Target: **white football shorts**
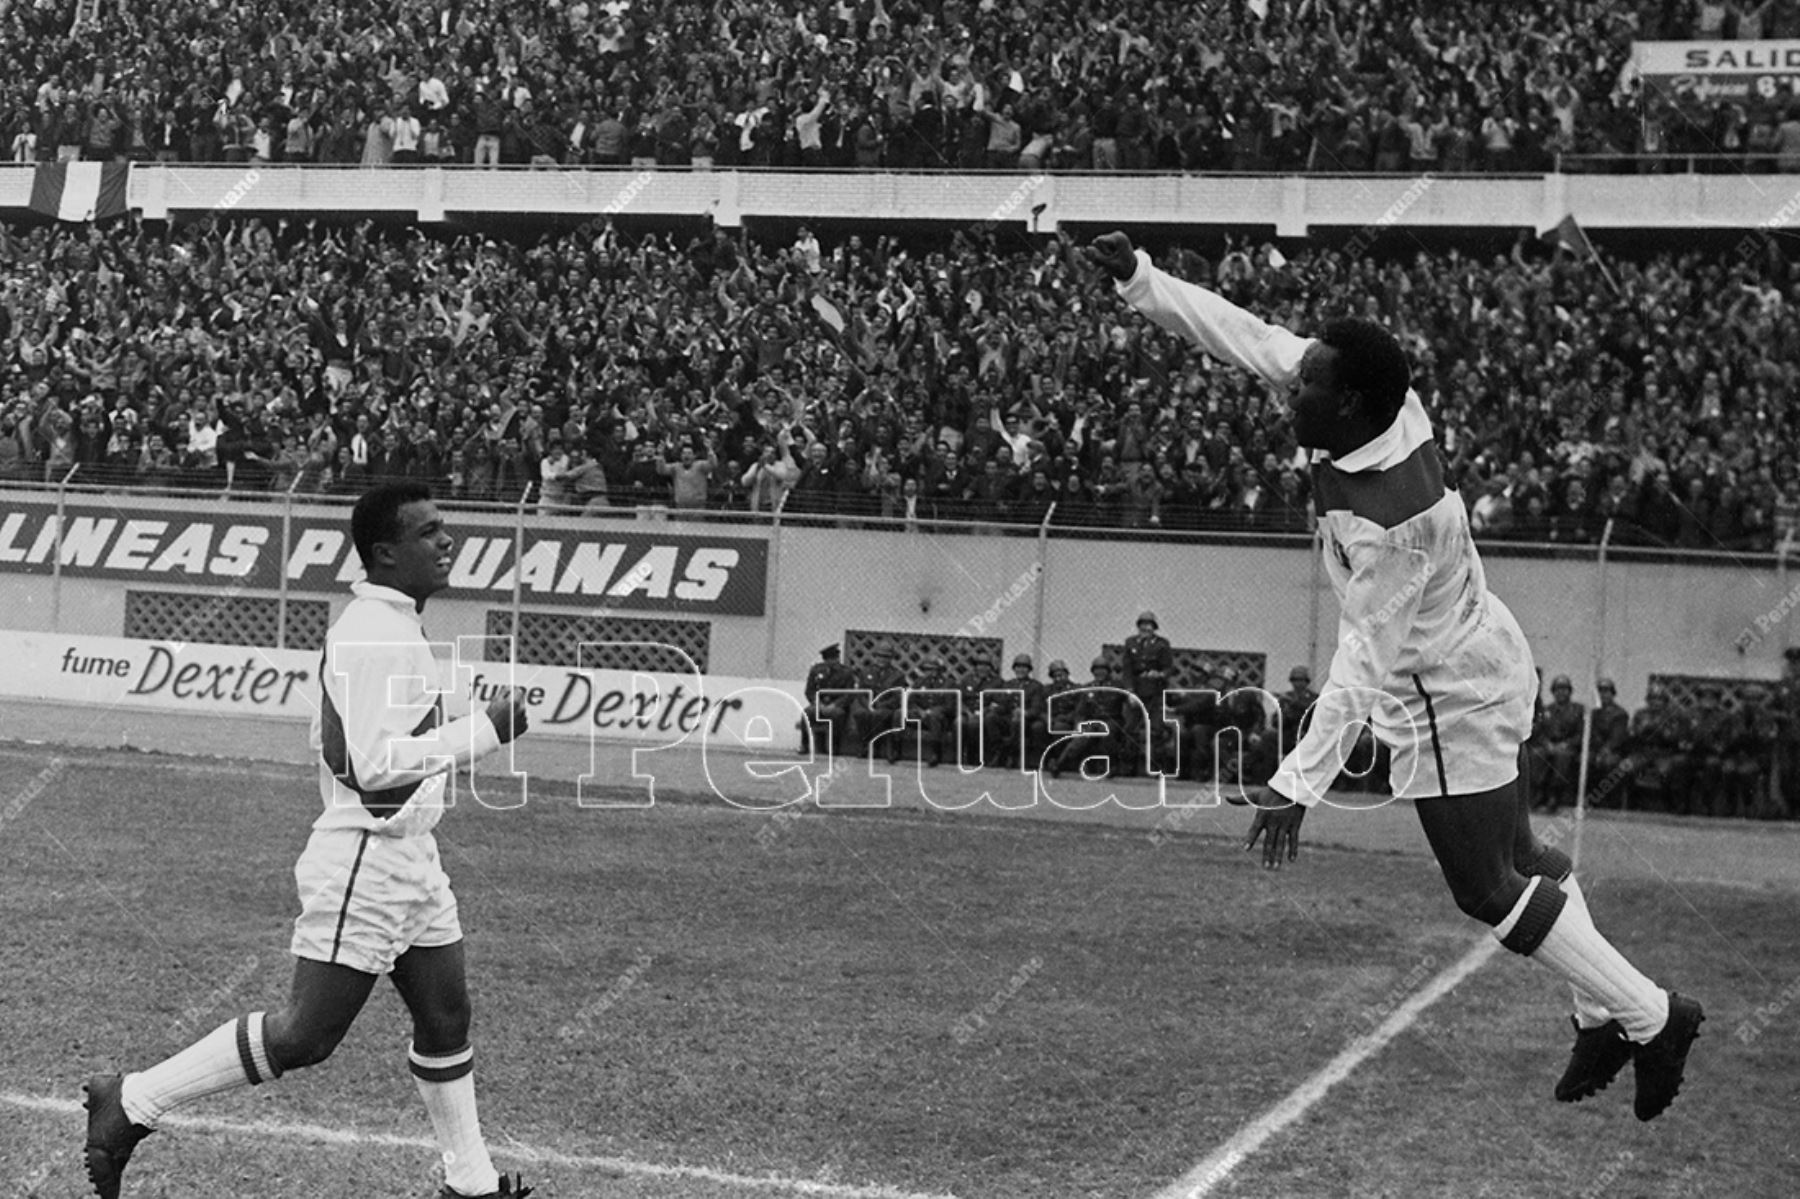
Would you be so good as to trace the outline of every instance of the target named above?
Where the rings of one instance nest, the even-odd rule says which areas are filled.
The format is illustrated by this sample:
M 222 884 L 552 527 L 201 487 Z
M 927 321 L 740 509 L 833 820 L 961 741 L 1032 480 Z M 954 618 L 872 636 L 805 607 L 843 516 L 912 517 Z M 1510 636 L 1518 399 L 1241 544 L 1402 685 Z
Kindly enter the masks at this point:
M 456 900 L 440 861 L 435 838 L 429 833 L 395 837 L 352 828 L 314 830 L 294 869 L 302 910 L 295 923 L 290 952 L 299 957 L 346 966 L 369 974 L 389 974 L 396 959 L 410 948 L 449 945 L 463 939 Z
M 1370 716 L 1375 735 L 1393 751 L 1390 775 L 1394 796 L 1417 800 L 1482 793 L 1507 785 L 1518 778 L 1520 747 L 1530 734 L 1538 683 L 1528 642 L 1509 609 L 1490 594 L 1488 614 L 1443 655 L 1407 676 L 1395 679 Z

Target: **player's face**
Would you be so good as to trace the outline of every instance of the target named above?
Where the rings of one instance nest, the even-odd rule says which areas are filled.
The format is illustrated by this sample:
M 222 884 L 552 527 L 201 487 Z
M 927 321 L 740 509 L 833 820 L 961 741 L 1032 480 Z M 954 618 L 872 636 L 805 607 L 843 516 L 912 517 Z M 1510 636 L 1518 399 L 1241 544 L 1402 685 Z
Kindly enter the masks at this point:
M 1298 383 L 1291 400 L 1294 434 L 1299 444 L 1307 448 L 1330 449 L 1341 399 L 1337 384 L 1337 350 L 1316 340 L 1303 355 Z
M 392 586 L 420 601 L 448 586 L 454 544 L 433 502 L 417 501 L 403 505 L 397 521 L 401 534 L 389 546 L 392 556 Z

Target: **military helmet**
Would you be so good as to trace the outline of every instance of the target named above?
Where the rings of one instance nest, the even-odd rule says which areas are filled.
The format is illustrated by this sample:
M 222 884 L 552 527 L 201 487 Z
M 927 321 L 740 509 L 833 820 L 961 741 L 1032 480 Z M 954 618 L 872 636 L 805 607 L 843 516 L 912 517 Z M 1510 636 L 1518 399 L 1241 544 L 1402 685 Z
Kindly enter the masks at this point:
M 1150 624 L 1154 628 L 1159 628 L 1159 624 L 1153 611 L 1145 611 L 1138 616 L 1135 624 L 1140 626 L 1146 623 Z
M 1035 666 L 1032 658 L 1029 654 L 1019 653 L 1012 661 L 1012 666 L 1015 668 L 1022 666 L 1028 669 L 1032 669 Z
M 1110 663 L 1103 657 L 1097 657 L 1092 661 L 1090 669 L 1095 672 L 1104 671 L 1110 673 L 1111 669 Z
M 1050 662 L 1047 668 L 1047 672 L 1052 676 L 1060 672 L 1066 674 L 1069 672 L 1066 662 L 1060 659 L 1055 659 Z
M 1572 682 L 1569 676 L 1563 674 L 1559 674 L 1552 679 L 1551 686 L 1551 690 L 1554 691 L 1560 689 L 1572 689 Z

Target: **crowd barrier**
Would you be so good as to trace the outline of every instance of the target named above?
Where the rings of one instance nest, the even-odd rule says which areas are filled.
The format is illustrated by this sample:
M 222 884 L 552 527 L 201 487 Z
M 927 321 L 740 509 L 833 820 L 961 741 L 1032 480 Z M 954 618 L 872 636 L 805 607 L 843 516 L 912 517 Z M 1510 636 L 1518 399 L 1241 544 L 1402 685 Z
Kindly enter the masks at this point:
M 1790 200 L 1800 192 L 1800 177 L 1758 176 L 1754 188 L 1736 173 L 1477 175 L 1265 175 L 731 170 L 713 171 L 671 167 L 561 168 L 389 167 L 153 163 L 132 165 L 125 202 L 151 220 L 210 212 L 393 214 L 428 222 L 495 214 L 705 217 L 732 228 L 749 219 L 958 222 L 1050 233 L 1063 224 L 1269 226 L 1277 236 L 1294 237 L 1329 228 L 1548 228 L 1573 212 L 1587 228 L 1698 229 L 1792 227 L 1800 218 Z M 0 216 L 30 210 L 34 166 L 0 166 Z

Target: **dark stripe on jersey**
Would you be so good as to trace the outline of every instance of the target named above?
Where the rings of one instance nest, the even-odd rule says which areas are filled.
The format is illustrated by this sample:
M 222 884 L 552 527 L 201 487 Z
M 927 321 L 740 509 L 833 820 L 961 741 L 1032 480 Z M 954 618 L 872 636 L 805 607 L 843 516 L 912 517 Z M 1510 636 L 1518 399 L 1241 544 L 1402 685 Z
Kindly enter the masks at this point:
M 251 1049 L 248 1016 L 241 1016 L 235 1023 L 235 1038 L 241 1066 L 249 1083 L 254 1086 L 261 1084 L 264 1080 L 256 1066 L 254 1056 Z
M 359 796 L 372 815 L 385 819 L 397 813 L 423 782 L 403 783 L 391 788 L 373 790 L 362 788 L 357 780 L 342 717 L 338 711 L 326 685 L 327 671 L 325 653 L 322 651 L 320 672 L 321 684 L 321 756 L 334 778 Z M 410 735 L 421 736 L 438 726 L 442 718 L 442 698 L 441 694 Z
M 358 849 L 347 881 L 343 900 L 335 931 L 330 962 L 335 965 L 353 889 L 370 834 L 370 830 L 363 830 L 360 837 Z
M 1416 688 L 1425 705 L 1432 748 L 1441 795 L 1448 797 L 1447 779 L 1432 699 L 1424 686 L 1419 676 L 1415 673 L 1412 677 Z
M 423 1081 L 439 1083 L 450 1082 L 470 1075 L 473 1071 L 473 1059 L 471 1057 L 461 1062 L 446 1066 L 425 1066 L 413 1060 L 409 1063 L 411 1071 L 415 1077 Z
M 1426 441 L 1402 462 L 1384 470 L 1342 471 L 1327 460 L 1313 465 L 1313 480 L 1316 505 L 1319 512 L 1347 511 L 1389 530 L 1431 508 L 1446 494 L 1441 458 L 1435 443 Z

